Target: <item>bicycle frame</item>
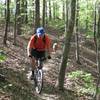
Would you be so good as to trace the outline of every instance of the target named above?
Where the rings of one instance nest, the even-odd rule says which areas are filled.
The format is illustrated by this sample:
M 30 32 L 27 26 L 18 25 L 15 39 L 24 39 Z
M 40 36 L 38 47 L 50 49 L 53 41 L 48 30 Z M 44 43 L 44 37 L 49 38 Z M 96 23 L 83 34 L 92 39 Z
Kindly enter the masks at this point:
M 42 69 L 43 65 L 43 61 L 40 57 L 38 60 L 37 58 L 37 65 L 35 71 L 34 69 L 34 73 L 35 81 L 34 79 L 35 83 L 35 90 L 39 95 L 41 93 L 43 86 L 43 70 Z

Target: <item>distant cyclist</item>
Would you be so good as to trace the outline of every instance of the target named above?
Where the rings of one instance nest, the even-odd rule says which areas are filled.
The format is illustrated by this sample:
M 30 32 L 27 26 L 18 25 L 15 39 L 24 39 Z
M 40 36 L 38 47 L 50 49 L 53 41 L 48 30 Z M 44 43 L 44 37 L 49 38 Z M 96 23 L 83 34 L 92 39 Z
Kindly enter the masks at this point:
M 33 35 L 29 41 L 27 48 L 27 52 L 29 57 L 30 57 L 32 65 L 32 77 L 34 77 L 34 71 L 36 63 L 36 58 L 38 58 L 45 57 L 45 53 L 48 52 L 48 59 L 52 58 L 51 57 L 50 55 L 51 49 L 51 41 L 50 37 L 46 34 L 44 28 L 42 27 L 40 27 L 36 29 L 36 33 L 34 34 Z

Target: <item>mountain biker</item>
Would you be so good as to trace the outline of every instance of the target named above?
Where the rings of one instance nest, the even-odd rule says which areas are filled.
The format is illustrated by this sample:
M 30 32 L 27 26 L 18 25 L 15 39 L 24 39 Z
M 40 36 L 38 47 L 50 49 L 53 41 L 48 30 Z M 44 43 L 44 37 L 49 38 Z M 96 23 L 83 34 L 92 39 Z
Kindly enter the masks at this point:
M 42 27 L 40 27 L 36 29 L 36 33 L 34 34 L 33 35 L 29 41 L 27 48 L 28 58 L 29 56 L 32 64 L 32 73 L 31 78 L 34 77 L 34 71 L 36 63 L 36 58 L 38 58 L 45 57 L 45 53 L 48 52 L 48 59 L 52 58 L 51 57 L 50 55 L 51 49 L 51 41 L 50 37 L 46 34 L 44 28 Z

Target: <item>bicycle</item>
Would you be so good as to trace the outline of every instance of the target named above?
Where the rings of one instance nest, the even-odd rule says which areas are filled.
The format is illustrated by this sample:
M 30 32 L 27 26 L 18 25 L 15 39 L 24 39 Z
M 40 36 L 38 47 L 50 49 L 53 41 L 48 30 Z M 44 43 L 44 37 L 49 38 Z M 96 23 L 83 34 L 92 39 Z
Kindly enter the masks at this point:
M 42 70 L 43 66 L 43 61 L 47 59 L 43 57 L 44 58 L 38 58 L 36 61 L 36 69 L 34 71 L 34 77 L 35 89 L 36 93 L 40 94 L 42 90 L 43 86 L 43 68 Z

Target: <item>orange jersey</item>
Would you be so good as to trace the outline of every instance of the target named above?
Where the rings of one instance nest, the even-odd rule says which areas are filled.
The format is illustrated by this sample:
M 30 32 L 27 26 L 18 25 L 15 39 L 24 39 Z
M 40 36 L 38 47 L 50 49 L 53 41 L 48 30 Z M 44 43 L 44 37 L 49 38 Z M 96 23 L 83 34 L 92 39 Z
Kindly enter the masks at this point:
M 35 41 L 34 43 L 35 39 L 35 35 L 32 36 L 28 44 L 29 49 L 30 48 L 37 49 L 39 51 L 45 51 L 45 50 L 50 48 L 51 44 L 51 40 L 48 36 L 48 35 L 45 34 L 45 42 L 44 44 L 43 37 L 37 37 L 36 43 Z

